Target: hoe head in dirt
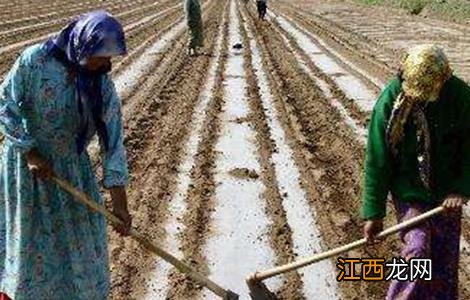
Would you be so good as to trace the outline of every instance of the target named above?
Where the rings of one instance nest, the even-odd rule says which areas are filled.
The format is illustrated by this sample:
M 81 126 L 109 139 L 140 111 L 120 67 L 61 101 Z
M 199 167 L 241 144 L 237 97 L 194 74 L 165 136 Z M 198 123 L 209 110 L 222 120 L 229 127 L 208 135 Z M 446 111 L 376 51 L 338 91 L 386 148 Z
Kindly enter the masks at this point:
M 250 291 L 250 295 L 253 300 L 274 300 L 278 299 L 275 294 L 272 293 L 262 281 L 280 274 L 286 273 L 340 254 L 360 247 L 367 243 L 365 237 L 349 244 L 327 251 L 313 255 L 285 265 L 252 274 L 246 280 L 246 282 Z M 379 233 L 376 237 L 380 242 L 387 236 L 400 231 L 400 230 L 411 227 L 427 219 L 444 211 L 443 206 L 439 206 L 422 214 L 391 227 Z
M 250 291 L 250 297 L 255 300 L 279 300 L 279 298 L 267 288 L 267 286 L 260 280 L 256 278 L 256 274 L 249 277 L 248 277 L 246 281 Z
M 226 290 L 226 294 L 223 299 L 226 300 L 237 300 L 239 299 L 239 295 L 229 290 Z

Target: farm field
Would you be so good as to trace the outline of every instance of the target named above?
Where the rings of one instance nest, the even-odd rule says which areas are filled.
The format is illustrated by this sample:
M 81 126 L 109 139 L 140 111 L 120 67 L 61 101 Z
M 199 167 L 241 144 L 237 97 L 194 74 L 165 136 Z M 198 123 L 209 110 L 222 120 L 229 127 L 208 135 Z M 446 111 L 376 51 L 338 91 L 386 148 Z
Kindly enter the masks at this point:
M 401 12 L 392 15 L 384 7 L 369 7 L 341 1 L 298 0 L 270 0 L 266 22 L 258 20 L 254 1 L 230 0 L 202 0 L 205 48 L 202 55 L 191 57 L 186 53 L 187 31 L 181 0 L 126 0 L 0 1 L 0 78 L 4 77 L 21 51 L 27 46 L 40 42 L 53 35 L 77 14 L 99 8 L 107 9 L 121 21 L 126 32 L 128 55 L 113 62 L 113 78 L 122 102 L 126 144 L 131 176 L 128 194 L 134 228 L 223 286 L 239 294 L 241 299 L 249 299 L 245 278 L 249 274 L 362 239 L 362 221 L 359 216 L 363 163 L 368 120 L 380 91 L 397 70 L 399 59 L 406 47 L 421 43 L 434 42 L 444 47 L 458 76 L 470 82 L 470 25 L 416 16 Z M 208 290 L 202 288 L 130 239 L 124 239 L 109 229 L 109 245 L 112 279 L 112 299 L 217 299 Z M 337 282 L 338 269 L 334 258 L 267 280 L 268 287 L 283 299 L 384 299 L 389 282 Z M 459 297 L 470 300 L 470 209 L 466 206 L 462 225 Z M 343 257 L 379 257 L 389 260 L 399 252 L 399 239 L 394 235 L 381 244 L 349 252 Z M 94 143 L 89 149 L 97 170 L 101 173 L 101 163 Z M 389 206 L 385 226 L 393 226 L 396 222 L 393 208 Z

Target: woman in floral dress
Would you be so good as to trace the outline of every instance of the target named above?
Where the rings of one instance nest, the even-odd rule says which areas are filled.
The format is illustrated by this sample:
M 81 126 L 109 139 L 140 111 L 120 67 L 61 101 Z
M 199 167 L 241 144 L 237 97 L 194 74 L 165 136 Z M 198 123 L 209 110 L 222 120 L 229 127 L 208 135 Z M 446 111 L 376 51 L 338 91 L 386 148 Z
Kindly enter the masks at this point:
M 104 217 L 93 212 L 48 180 L 52 174 L 63 178 L 101 204 L 103 202 L 86 147 L 94 135 L 98 134 L 101 147 L 104 187 L 110 190 L 114 213 L 124 221 L 125 225 L 117 229 L 123 236 L 128 233 L 131 221 L 127 208 L 125 186 L 128 180 L 127 160 L 123 142 L 123 131 L 120 102 L 113 84 L 108 74 L 111 57 L 125 54 L 126 50 L 123 30 L 118 21 L 104 11 L 95 11 L 76 18 L 55 37 L 43 43 L 31 46 L 24 51 L 17 60 L 0 87 L 0 129 L 4 137 L 0 170 L 0 297 L 18 300 L 41 299 L 107 299 L 109 287 L 109 275 L 106 224 Z

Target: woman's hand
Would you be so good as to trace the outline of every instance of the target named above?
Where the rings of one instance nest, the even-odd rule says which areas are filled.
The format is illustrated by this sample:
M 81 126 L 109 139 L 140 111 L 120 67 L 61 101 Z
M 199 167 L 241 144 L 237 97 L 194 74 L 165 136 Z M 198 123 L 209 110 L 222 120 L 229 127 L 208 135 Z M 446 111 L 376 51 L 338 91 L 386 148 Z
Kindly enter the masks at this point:
M 37 151 L 33 149 L 26 154 L 26 158 L 29 170 L 31 171 L 34 176 L 43 179 L 48 179 L 54 175 L 54 172 L 52 167 L 48 161 L 40 155 Z
M 364 226 L 364 236 L 366 239 L 368 244 L 372 244 L 376 242 L 376 235 L 380 233 L 383 229 L 383 220 L 381 219 L 377 219 L 375 220 L 367 220 Z
M 442 205 L 444 208 L 446 212 L 452 212 L 459 211 L 466 203 L 468 199 L 467 199 L 463 196 L 456 194 L 451 194 L 443 201 Z
M 129 233 L 131 228 L 132 220 L 128 210 L 127 199 L 126 191 L 124 187 L 112 187 L 110 189 L 111 199 L 112 197 L 113 211 L 114 215 L 123 221 L 123 225 L 119 226 L 115 226 L 116 231 L 122 235 L 126 236 L 130 234 Z

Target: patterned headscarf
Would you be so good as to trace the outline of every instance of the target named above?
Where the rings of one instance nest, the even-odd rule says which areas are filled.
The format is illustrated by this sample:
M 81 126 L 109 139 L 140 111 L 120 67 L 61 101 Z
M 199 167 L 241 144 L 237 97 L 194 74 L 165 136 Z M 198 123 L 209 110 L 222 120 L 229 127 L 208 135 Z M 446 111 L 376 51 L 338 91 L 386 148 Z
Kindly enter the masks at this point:
M 421 45 L 410 48 L 407 52 L 402 64 L 401 69 L 402 91 L 398 96 L 395 102 L 387 128 L 387 141 L 393 156 L 398 158 L 398 143 L 403 140 L 404 132 L 404 128 L 411 115 L 411 117 L 417 129 L 417 151 L 418 155 L 417 159 L 421 181 L 426 188 L 430 190 L 431 184 L 430 149 L 431 143 L 429 128 L 425 115 L 425 107 L 428 102 L 432 102 L 438 100 L 441 89 L 447 80 L 451 77 L 452 73 L 448 60 L 442 49 L 434 45 Z
M 80 122 L 77 140 L 77 149 L 80 154 L 84 150 L 91 126 L 93 123 L 99 135 L 103 141 L 106 148 L 108 147 L 108 137 L 102 115 L 103 107 L 101 89 L 101 85 L 102 75 L 106 73 L 111 69 L 111 65 L 93 72 L 86 70 L 87 60 L 91 57 L 109 57 L 126 54 L 126 49 L 124 33 L 122 26 L 117 20 L 105 11 L 99 10 L 79 16 L 69 24 L 55 37 L 48 40 L 45 45 L 49 54 L 56 58 L 69 68 L 69 71 L 75 75 L 77 94 L 77 103 L 80 116 Z

